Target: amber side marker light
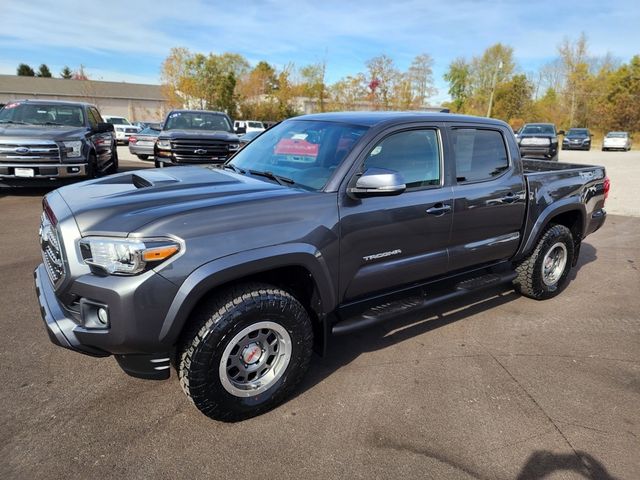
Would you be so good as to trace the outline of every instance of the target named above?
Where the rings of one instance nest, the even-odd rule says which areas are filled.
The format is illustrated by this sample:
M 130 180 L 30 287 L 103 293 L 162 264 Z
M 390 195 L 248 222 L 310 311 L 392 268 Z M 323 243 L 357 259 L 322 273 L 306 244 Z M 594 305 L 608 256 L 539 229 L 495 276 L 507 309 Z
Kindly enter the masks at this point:
M 169 245 L 167 246 L 156 247 L 145 249 L 142 253 L 142 257 L 145 262 L 152 262 L 156 261 L 165 260 L 180 250 L 178 245 Z

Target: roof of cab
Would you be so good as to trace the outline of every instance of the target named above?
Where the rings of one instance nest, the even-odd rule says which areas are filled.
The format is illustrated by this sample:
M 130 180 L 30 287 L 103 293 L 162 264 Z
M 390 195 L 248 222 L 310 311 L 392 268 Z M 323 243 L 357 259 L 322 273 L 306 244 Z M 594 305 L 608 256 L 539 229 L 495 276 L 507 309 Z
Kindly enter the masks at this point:
M 337 112 L 321 113 L 305 115 L 292 118 L 291 120 L 297 120 L 326 121 L 343 123 L 371 127 L 375 125 L 386 123 L 407 123 L 428 121 L 433 122 L 445 122 L 480 123 L 503 126 L 506 125 L 503 121 L 490 118 L 446 113 L 409 111 L 408 112 L 390 111 L 370 111 L 362 112 L 358 111 L 356 112 Z

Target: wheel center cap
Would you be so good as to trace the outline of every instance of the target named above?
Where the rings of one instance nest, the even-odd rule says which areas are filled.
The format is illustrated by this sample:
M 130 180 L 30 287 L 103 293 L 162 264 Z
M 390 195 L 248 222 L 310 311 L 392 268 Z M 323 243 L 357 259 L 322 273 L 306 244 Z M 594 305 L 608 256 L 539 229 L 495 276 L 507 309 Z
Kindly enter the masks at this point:
M 243 349 L 242 355 L 243 361 L 247 364 L 253 364 L 259 361 L 262 353 L 262 349 L 258 344 L 252 343 Z

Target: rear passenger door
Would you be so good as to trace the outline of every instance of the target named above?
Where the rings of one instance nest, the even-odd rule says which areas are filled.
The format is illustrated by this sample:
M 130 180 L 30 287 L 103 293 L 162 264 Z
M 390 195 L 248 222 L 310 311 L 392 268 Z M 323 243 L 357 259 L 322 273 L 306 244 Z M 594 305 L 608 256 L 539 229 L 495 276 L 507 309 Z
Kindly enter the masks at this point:
M 422 127 L 398 129 L 382 134 L 369 144 L 357 162 L 356 171 L 348 178 L 347 185 L 354 181 L 354 177 L 370 168 L 398 171 L 403 177 L 407 188 L 401 195 L 354 198 L 343 192 L 339 203 L 341 240 L 340 247 L 340 296 L 347 301 L 446 273 L 448 266 L 448 247 L 452 216 L 451 189 L 445 181 L 440 128 Z
M 506 127 L 497 126 L 493 127 L 468 125 L 452 125 L 447 129 L 449 150 L 448 160 L 454 164 L 456 181 L 453 187 L 453 206 L 454 210 L 450 254 L 450 270 L 454 271 L 509 258 L 515 254 L 520 242 L 520 232 L 523 224 L 525 212 L 526 193 L 520 162 L 511 157 L 508 145 Z

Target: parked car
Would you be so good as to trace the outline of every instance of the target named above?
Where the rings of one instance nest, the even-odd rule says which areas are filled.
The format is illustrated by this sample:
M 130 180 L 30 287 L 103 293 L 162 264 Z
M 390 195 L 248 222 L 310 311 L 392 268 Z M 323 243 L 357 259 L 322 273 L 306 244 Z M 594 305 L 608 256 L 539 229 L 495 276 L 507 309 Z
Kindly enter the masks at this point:
M 584 150 L 589 151 L 591 147 L 591 141 L 592 135 L 588 128 L 570 128 L 566 134 L 563 140 L 562 145 L 562 150 Z
M 49 184 L 53 181 L 58 181 L 82 178 L 94 178 L 102 174 L 116 173 L 118 169 L 118 159 L 113 125 L 105 122 L 95 106 L 85 103 L 42 100 L 20 100 L 8 104 L 0 110 L 0 185 L 22 185 Z
M 174 110 L 168 114 L 154 148 L 155 167 L 161 168 L 166 166 L 190 164 L 223 164 L 229 156 L 239 150 L 239 138 L 233 131 L 231 120 L 225 113 L 221 112 L 197 110 Z
M 132 124 L 124 117 L 106 115 L 102 118 L 104 118 L 106 122 L 113 124 L 115 130 L 117 142 L 121 144 L 127 145 L 129 141 L 130 136 L 137 133 L 141 130 L 139 127 Z
M 248 132 L 247 133 L 240 136 L 239 135 L 240 148 L 242 148 L 251 141 L 262 133 L 264 131 L 255 130 L 254 131 Z
M 251 120 L 245 120 L 239 121 L 237 119 L 234 123 L 234 130 L 237 134 L 241 134 L 248 133 L 254 131 L 258 131 L 260 132 L 266 129 L 263 123 L 259 121 Z
M 554 124 L 548 123 L 530 123 L 524 125 L 520 130 L 516 136 L 521 156 L 536 157 L 540 157 L 554 161 L 558 161 L 558 135 L 564 134 L 564 131 L 557 132 Z
M 160 133 L 162 126 L 158 123 L 150 123 L 149 125 L 138 133 L 130 137 L 129 138 L 129 143 L 128 147 L 131 154 L 136 155 L 139 159 L 144 160 L 153 159 L 154 155 L 154 149 L 155 143 Z
M 620 150 L 629 151 L 632 146 L 632 140 L 628 132 L 614 131 L 615 132 L 610 132 L 604 137 L 602 147 L 602 151 L 611 150 Z
M 286 400 L 303 379 L 313 351 L 325 352 L 332 335 L 345 334 L 495 285 L 512 283 L 521 294 L 541 301 L 557 296 L 565 287 L 578 260 L 582 239 L 603 226 L 609 183 L 603 167 L 521 159 L 514 137 L 506 122 L 491 119 L 436 113 L 357 112 L 316 114 L 289 119 L 260 135 L 220 168 L 191 166 L 169 170 L 142 170 L 56 190 L 45 196 L 41 230 L 44 262 L 35 271 L 36 293 L 50 339 L 60 346 L 94 356 L 114 356 L 126 373 L 146 379 L 168 379 L 172 363 L 177 367 L 180 384 L 197 408 L 212 418 L 231 422 L 257 415 Z

